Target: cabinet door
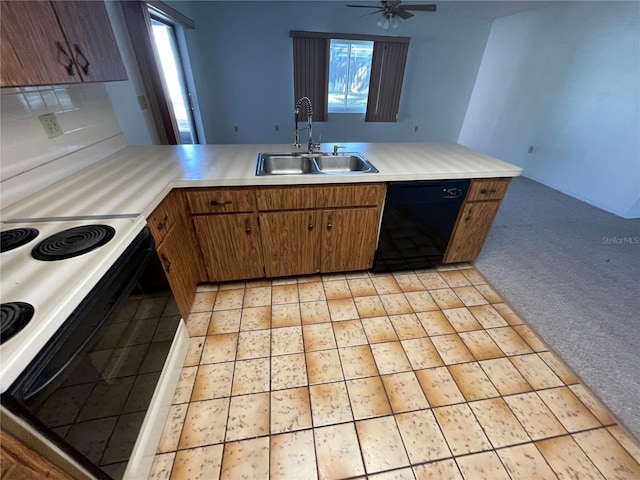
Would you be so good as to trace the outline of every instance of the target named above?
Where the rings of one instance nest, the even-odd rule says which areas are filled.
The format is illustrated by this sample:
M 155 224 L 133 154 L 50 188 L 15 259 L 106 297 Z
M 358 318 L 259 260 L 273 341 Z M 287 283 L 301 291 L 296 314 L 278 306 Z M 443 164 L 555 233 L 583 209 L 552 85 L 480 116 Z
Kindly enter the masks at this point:
M 100 1 L 57 1 L 53 4 L 73 55 L 80 70 L 80 75 L 85 82 L 127 80 L 127 76 L 111 26 L 104 3 Z
M 499 200 L 490 202 L 475 202 L 465 203 L 459 215 L 444 258 L 445 263 L 461 262 L 474 260 L 479 253 L 486 239 L 500 204 Z
M 260 228 L 264 255 L 265 267 L 267 277 L 274 277 L 315 273 L 319 271 L 320 263 L 320 250 L 319 246 L 320 232 L 318 221 L 320 216 L 318 211 L 311 210 L 302 212 L 274 212 L 260 214 Z
M 210 281 L 214 282 L 245 279 L 250 278 L 260 278 L 264 276 L 264 268 L 258 228 L 256 218 L 253 214 L 231 214 L 229 215 L 210 215 L 194 216 L 193 220 L 208 273 Z
M 327 272 L 362 270 L 369 269 L 372 264 L 375 251 L 379 220 L 379 216 L 377 207 L 364 208 L 337 210 L 325 210 L 323 214 L 321 252 L 321 272 Z
M 0 26 L 0 55 L 2 59 L 2 67 L 0 71 L 0 87 L 12 86 L 80 83 L 81 78 L 72 60 L 65 38 L 57 20 L 51 2 L 42 2 L 2 1 L 1 5 Z M 60 51 L 58 44 L 66 52 Z M 71 63 L 70 70 L 66 67 Z
M 200 257 L 199 252 L 194 251 L 195 247 L 189 240 L 189 234 L 184 223 L 179 223 L 164 237 L 163 243 L 157 247 L 157 252 L 182 316 L 186 320 L 190 312 L 199 279 L 199 266 L 195 263 Z

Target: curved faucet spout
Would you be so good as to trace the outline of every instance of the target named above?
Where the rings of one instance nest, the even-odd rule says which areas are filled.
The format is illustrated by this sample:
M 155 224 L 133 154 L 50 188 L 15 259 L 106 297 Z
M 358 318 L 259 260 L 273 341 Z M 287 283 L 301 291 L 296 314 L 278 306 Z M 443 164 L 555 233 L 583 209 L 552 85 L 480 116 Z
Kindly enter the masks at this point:
M 307 153 L 311 154 L 315 148 L 319 148 L 319 145 L 313 143 L 312 134 L 312 126 L 313 108 L 311 100 L 306 96 L 299 98 L 295 105 L 295 120 L 294 118 L 295 132 L 294 147 L 299 148 L 301 145 L 299 141 L 299 132 L 298 125 L 300 109 L 304 103 L 307 108 L 308 136 L 307 149 Z

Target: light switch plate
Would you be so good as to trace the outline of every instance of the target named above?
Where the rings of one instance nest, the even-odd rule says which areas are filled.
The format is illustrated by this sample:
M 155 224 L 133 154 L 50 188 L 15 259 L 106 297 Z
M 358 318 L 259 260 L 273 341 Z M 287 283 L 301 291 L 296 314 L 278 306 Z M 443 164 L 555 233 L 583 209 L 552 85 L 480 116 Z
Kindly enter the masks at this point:
M 63 132 L 55 116 L 52 112 L 51 114 L 46 114 L 38 117 L 48 138 L 54 138 L 63 135 Z

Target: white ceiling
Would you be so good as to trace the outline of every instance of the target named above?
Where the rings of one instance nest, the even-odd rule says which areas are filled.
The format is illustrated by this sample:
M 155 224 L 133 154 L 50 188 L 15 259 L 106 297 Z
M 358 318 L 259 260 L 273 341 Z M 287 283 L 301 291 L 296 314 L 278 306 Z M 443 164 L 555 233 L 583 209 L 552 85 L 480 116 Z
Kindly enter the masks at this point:
M 526 1 L 506 0 L 502 1 L 490 0 L 463 1 L 453 0 L 443 0 L 432 2 L 413 1 L 409 0 L 403 4 L 436 3 L 438 14 L 453 16 L 464 16 L 478 18 L 492 19 L 550 6 L 561 3 L 569 3 L 567 2 L 554 1 L 532 0 Z
M 459 16 L 488 19 L 492 19 L 559 4 L 574 3 L 579 3 L 590 0 L 558 0 L 552 1 L 540 0 L 424 0 L 403 0 L 402 3 L 406 5 L 417 4 L 437 4 L 437 13 L 425 12 L 416 12 L 415 15 L 436 15 Z M 380 1 L 374 0 L 280 0 L 285 2 L 300 3 L 333 4 L 337 6 L 356 5 L 370 5 L 378 8 Z M 270 1 L 274 0 L 216 0 L 220 1 Z

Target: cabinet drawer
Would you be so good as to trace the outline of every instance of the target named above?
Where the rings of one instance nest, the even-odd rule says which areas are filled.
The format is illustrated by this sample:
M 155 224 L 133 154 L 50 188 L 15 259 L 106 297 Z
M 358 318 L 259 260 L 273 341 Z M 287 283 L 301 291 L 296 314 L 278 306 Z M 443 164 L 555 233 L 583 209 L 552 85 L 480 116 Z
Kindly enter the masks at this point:
M 314 187 L 278 187 L 274 188 L 261 188 L 256 191 L 257 206 L 259 211 L 301 209 L 316 208 L 316 193 L 318 189 Z
M 245 188 L 237 189 L 228 189 L 213 189 L 189 191 L 186 193 L 190 210 L 192 214 L 210 214 L 221 213 L 244 212 L 253 212 L 255 209 L 255 201 L 254 190 Z
M 511 178 L 501 178 L 499 179 L 477 180 L 472 180 L 471 185 L 466 200 L 470 201 L 495 200 L 499 200 L 503 198 L 507 190 Z
M 181 202 L 178 194 L 173 190 L 149 216 L 147 220 L 148 225 L 156 243 L 158 245 L 162 242 L 165 236 L 179 220 Z
M 359 184 L 357 185 L 347 185 L 325 186 L 319 189 L 317 195 L 317 208 L 331 207 L 372 206 L 378 206 L 382 201 L 384 193 L 384 184 Z

